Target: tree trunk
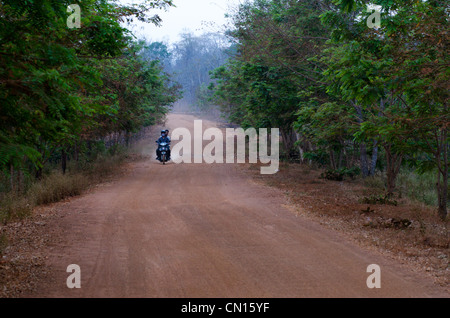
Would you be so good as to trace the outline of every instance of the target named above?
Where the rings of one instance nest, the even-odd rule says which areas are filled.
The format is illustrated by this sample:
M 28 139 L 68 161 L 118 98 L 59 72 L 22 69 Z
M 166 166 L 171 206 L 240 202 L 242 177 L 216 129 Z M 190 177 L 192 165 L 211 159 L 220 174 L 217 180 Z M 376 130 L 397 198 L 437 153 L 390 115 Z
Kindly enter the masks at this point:
M 441 142 L 438 141 L 438 147 L 436 159 L 437 159 L 438 171 L 437 193 L 438 197 L 438 214 L 441 219 L 445 220 L 447 216 L 447 211 L 448 189 L 448 155 L 449 145 L 447 139 L 447 130 L 443 129 L 441 133 Z M 442 151 L 442 159 L 442 163 L 440 157 Z M 442 174 L 442 183 L 440 183 Z
M 11 191 L 14 192 L 15 192 L 14 174 L 14 169 L 13 164 L 10 164 L 10 181 Z
M 296 136 L 295 133 L 292 128 L 285 129 L 281 128 L 280 131 L 283 141 L 283 143 L 284 149 L 289 159 L 291 156 L 291 151 L 293 148 L 296 140 Z
M 125 136 L 125 143 L 126 147 L 129 147 L 130 141 L 130 132 L 128 131 L 126 131 Z
M 23 191 L 23 172 L 22 170 L 18 170 L 17 173 L 17 191 L 18 193 L 22 193 Z
M 35 178 L 38 180 L 42 179 L 42 168 L 40 167 L 36 169 Z
M 67 155 L 64 149 L 62 149 L 61 156 L 61 165 L 63 174 L 65 174 L 66 170 L 67 159 Z
M 386 154 L 387 170 L 387 196 L 390 197 L 393 195 L 396 185 L 396 179 L 400 169 L 402 161 L 403 156 L 400 154 L 391 152 L 391 147 L 390 145 L 386 145 L 384 146 Z
M 77 163 L 79 160 L 79 153 L 78 144 L 79 143 L 75 142 L 74 147 L 74 159 Z
M 333 149 L 332 151 L 330 148 L 329 152 L 330 164 L 332 169 L 334 170 L 336 169 L 336 165 L 334 155 Z
M 443 175 L 443 179 L 441 184 L 440 172 L 438 172 L 437 195 L 438 193 L 438 214 L 441 219 L 445 220 L 447 216 L 447 206 L 448 186 L 448 175 Z
M 367 149 L 365 143 L 362 142 L 360 145 L 360 162 L 361 170 L 363 178 L 367 177 L 369 174 L 368 164 L 367 155 Z M 361 125 L 363 123 L 364 119 L 362 108 L 357 103 L 353 102 L 353 105 L 357 113 L 357 117 L 358 123 Z
M 378 154 L 378 149 L 377 142 L 375 139 L 374 143 L 372 155 L 370 168 L 369 175 L 373 176 L 375 173 L 376 165 Z
M 304 163 L 304 151 L 302 147 L 303 147 L 303 142 L 302 142 L 298 144 L 297 148 L 299 152 L 300 160 L 301 163 Z M 299 133 L 295 132 L 296 140 L 296 141 L 300 141 L 301 139 L 301 135 Z
M 363 177 L 367 177 L 369 174 L 368 167 L 367 154 L 366 145 L 363 143 L 361 143 L 360 146 L 360 163 L 362 175 Z
M 344 151 L 345 153 L 344 149 L 341 149 L 339 153 L 338 165 L 337 167 L 339 170 L 342 166 L 342 164 L 344 156 Z

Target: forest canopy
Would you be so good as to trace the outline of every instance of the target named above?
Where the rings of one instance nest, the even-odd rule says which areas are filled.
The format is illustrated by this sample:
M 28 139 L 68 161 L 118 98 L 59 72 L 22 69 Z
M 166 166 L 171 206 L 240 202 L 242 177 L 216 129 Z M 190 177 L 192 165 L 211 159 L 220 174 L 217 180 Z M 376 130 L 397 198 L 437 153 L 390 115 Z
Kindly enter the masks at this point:
M 161 19 L 155 12 L 173 5 L 172 0 L 147 0 L 138 5 L 124 5 L 117 1 L 103 0 L 29 0 L 25 1 L 1 0 L 0 8 L 0 172 L 11 177 L 11 187 L 14 188 L 13 175 L 18 172 L 41 177 L 44 164 L 50 159 L 61 160 L 64 172 L 67 155 L 77 158 L 92 144 L 118 134 L 128 141 L 132 134 L 161 120 L 180 96 L 179 86 L 165 73 L 157 60 L 146 60 L 140 54 L 145 43 L 136 39 L 122 24 L 135 20 L 157 24 L 161 24 Z M 79 27 L 73 27 L 72 10 L 68 10 L 68 5 L 78 5 L 80 14 Z
M 442 218 L 447 216 L 449 139 L 448 132 L 449 119 L 448 102 L 449 95 L 448 22 L 449 5 L 447 1 L 387 0 L 257 0 L 245 2 L 229 14 L 233 27 L 227 32 L 238 52 L 225 64 L 214 71 L 214 99 L 228 119 L 245 127 L 280 127 L 286 158 L 298 158 L 303 162 L 316 163 L 328 168 L 330 175 L 354 174 L 359 173 L 364 177 L 371 176 L 378 170 L 385 172 L 387 196 L 392 196 L 396 187 L 396 179 L 402 166 L 410 166 L 420 173 L 431 171 L 435 174 L 439 213 Z M 380 18 L 379 27 L 373 20 L 377 11 Z

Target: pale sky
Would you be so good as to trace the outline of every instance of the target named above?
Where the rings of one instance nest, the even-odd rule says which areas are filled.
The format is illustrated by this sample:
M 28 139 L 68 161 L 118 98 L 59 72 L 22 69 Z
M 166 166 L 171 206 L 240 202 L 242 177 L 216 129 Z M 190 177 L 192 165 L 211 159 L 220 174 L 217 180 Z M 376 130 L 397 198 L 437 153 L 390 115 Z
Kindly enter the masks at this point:
M 244 0 L 174 0 L 175 7 L 170 7 L 168 11 L 160 10 L 153 11 L 150 13 L 156 13 L 163 19 L 162 24 L 159 28 L 151 24 L 134 22 L 135 27 L 126 26 L 139 38 L 145 38 L 150 41 L 162 41 L 170 43 L 177 42 L 179 33 L 187 29 L 198 35 L 203 33 L 223 31 L 223 26 L 228 20 L 223 16 L 229 11 L 228 8 L 236 6 Z M 128 3 L 139 3 L 139 0 L 121 0 L 121 2 Z

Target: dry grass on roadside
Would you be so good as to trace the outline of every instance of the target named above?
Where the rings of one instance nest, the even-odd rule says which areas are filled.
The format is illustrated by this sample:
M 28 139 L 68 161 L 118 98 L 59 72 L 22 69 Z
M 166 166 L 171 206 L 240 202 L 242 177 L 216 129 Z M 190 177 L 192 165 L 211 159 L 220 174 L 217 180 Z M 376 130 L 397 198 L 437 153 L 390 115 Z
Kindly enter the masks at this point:
M 4 224 L 10 221 L 22 219 L 30 215 L 36 206 L 43 205 L 60 201 L 66 198 L 79 195 L 91 186 L 104 181 L 114 174 L 125 160 L 136 160 L 140 158 L 138 155 L 132 155 L 124 153 L 113 156 L 98 157 L 96 161 L 81 169 L 69 164 L 68 171 L 64 174 L 58 170 L 53 171 L 39 180 L 32 183 L 24 194 L 12 193 L 3 194 L 0 198 L 0 223 Z
M 448 221 L 442 221 L 437 214 L 437 208 L 432 207 L 408 198 L 404 195 L 385 202 L 372 199 L 381 197 L 382 185 L 376 178 L 369 181 L 360 179 L 340 181 L 331 181 L 320 178 L 321 171 L 317 170 L 305 165 L 281 163 L 280 171 L 273 175 L 260 175 L 258 165 L 246 165 L 242 167 L 255 178 L 264 184 L 280 189 L 286 194 L 292 209 L 297 213 L 314 220 L 328 227 L 344 233 L 352 239 L 362 245 L 379 251 L 413 266 L 417 270 L 431 275 L 438 284 L 448 287 L 450 281 L 449 250 L 450 241 L 448 227 Z

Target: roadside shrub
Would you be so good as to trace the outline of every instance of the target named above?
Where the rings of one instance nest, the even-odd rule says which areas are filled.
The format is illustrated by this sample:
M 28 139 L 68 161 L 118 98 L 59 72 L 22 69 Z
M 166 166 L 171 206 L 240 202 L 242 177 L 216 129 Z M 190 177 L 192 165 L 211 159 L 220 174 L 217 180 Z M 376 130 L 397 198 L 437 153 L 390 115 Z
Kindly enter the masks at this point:
M 27 196 L 21 196 L 11 193 L 9 193 L 1 197 L 0 204 L 0 221 L 2 224 L 6 224 L 8 220 L 15 218 L 21 219 L 30 215 L 34 206 L 33 200 Z
M 95 161 L 78 166 L 75 161 L 68 165 L 68 172 L 64 174 L 58 169 L 53 168 L 48 174 L 44 174 L 41 180 L 33 180 L 23 193 L 17 193 L 9 192 L 0 194 L 0 223 L 6 224 L 9 221 L 15 219 L 21 219 L 31 215 L 33 208 L 37 206 L 57 202 L 66 198 L 79 195 L 91 185 L 103 181 L 116 170 L 119 168 L 121 163 L 128 157 L 127 153 L 121 150 L 114 155 L 98 155 Z
M 398 175 L 396 183 L 396 191 L 399 198 L 406 197 L 414 201 L 423 203 L 429 206 L 437 206 L 437 197 L 435 181 L 435 177 L 436 173 L 432 171 L 423 174 L 419 174 L 413 170 L 408 168 L 402 168 Z M 381 191 L 386 191 L 385 174 L 381 172 L 381 174 L 363 179 L 364 183 L 367 187 Z
M 60 172 L 54 172 L 39 182 L 33 184 L 26 195 L 33 200 L 34 205 L 37 205 L 53 203 L 61 200 L 67 197 L 79 195 L 89 184 L 89 181 L 87 177 L 80 173 L 74 174 L 63 174 Z
M 386 194 L 384 195 L 372 195 L 368 197 L 364 197 L 361 201 L 362 203 L 369 204 L 380 204 L 393 205 L 397 206 L 398 204 L 398 202 L 397 201 L 390 198 Z
M 360 174 L 360 169 L 356 167 L 352 167 L 353 168 L 351 168 L 329 169 L 324 172 L 321 174 L 321 178 L 323 178 L 329 180 L 338 181 L 342 181 L 346 178 L 354 179 L 356 176 Z
M 436 173 L 433 171 L 427 172 L 423 174 L 419 174 L 412 170 L 406 168 L 401 170 L 398 176 L 397 182 L 397 186 L 398 190 L 402 196 L 406 196 L 416 201 L 418 201 L 430 206 L 437 206 L 436 176 Z

